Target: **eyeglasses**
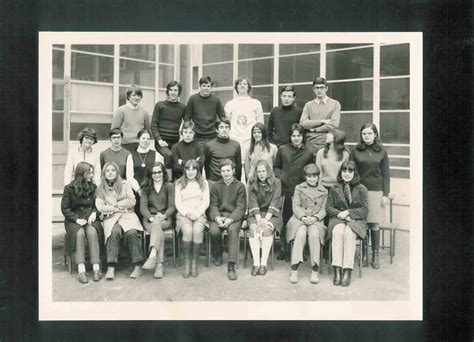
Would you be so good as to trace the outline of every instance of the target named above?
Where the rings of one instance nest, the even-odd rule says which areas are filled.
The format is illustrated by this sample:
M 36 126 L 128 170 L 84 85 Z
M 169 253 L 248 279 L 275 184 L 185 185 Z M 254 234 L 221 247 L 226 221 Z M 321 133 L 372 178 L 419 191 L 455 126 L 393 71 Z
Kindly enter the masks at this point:
M 317 90 L 321 90 L 326 89 L 326 86 L 314 86 L 313 89 Z
M 163 171 L 155 171 L 151 173 L 153 174 L 151 175 L 163 174 Z
M 342 172 L 347 172 L 352 173 L 355 171 L 352 169 L 341 169 Z

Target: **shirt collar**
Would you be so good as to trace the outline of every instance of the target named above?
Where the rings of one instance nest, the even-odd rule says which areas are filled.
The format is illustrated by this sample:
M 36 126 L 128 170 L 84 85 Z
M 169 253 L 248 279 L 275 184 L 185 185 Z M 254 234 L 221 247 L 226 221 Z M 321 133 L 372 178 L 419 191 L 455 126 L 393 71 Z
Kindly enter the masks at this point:
M 323 99 L 315 98 L 315 103 L 319 105 L 322 101 L 325 105 L 327 104 L 328 96 L 326 95 Z

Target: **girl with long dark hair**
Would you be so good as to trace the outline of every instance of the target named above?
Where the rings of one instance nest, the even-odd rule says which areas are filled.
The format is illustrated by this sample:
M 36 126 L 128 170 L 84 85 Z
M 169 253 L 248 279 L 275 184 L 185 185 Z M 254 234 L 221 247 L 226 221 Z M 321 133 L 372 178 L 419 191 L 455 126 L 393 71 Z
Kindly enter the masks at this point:
M 256 123 L 251 130 L 251 134 L 250 147 L 248 151 L 245 151 L 244 163 L 244 167 L 247 180 L 250 180 L 254 174 L 257 162 L 261 160 L 265 160 L 270 166 L 270 168 L 273 168 L 273 164 L 275 160 L 278 149 L 275 145 L 270 143 L 268 138 L 267 131 L 263 123 Z

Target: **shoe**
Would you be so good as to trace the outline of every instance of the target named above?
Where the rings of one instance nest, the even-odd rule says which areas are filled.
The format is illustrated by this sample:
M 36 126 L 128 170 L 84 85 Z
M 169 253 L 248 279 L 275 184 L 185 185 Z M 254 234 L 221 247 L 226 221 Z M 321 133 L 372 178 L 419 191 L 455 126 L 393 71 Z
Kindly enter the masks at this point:
M 221 266 L 223 263 L 223 259 L 221 254 L 220 256 L 218 256 L 214 257 L 214 265 L 217 266 Z
M 319 282 L 319 275 L 318 271 L 311 271 L 310 282 L 314 284 L 318 284 Z
M 237 274 L 235 268 L 235 267 L 233 264 L 232 266 L 228 266 L 228 279 L 231 280 L 236 280 L 237 278 Z
M 190 263 L 191 262 L 190 259 L 185 259 L 184 262 L 184 269 L 182 274 L 184 278 L 188 278 L 189 277 L 191 272 Z
M 338 286 L 342 285 L 341 284 L 341 277 L 342 279 L 341 271 L 342 271 L 341 267 L 335 266 L 333 266 L 334 270 L 334 272 L 333 285 Z
M 298 271 L 296 270 L 291 270 L 290 273 L 290 278 L 289 276 L 290 283 L 294 284 L 298 283 Z
M 191 276 L 193 277 L 197 277 L 198 275 L 198 271 L 197 260 L 192 260 L 191 263 Z
M 379 260 L 379 255 L 378 251 L 377 251 L 372 254 L 372 262 L 371 264 L 372 268 L 377 269 L 381 268 L 380 267 Z
M 258 271 L 258 275 L 262 275 L 262 276 L 266 275 L 267 271 L 267 266 L 263 266 L 263 265 L 259 267 Z
M 86 273 L 85 272 L 81 272 L 80 274 L 79 272 L 78 279 L 81 284 L 87 284 L 89 281 Z
M 163 276 L 163 264 L 161 262 L 157 262 L 155 270 L 154 275 L 153 277 L 157 279 L 161 279 Z
M 114 267 L 109 266 L 106 273 L 105 278 L 107 280 L 113 280 L 114 278 L 114 271 L 115 271 Z
M 142 270 L 140 266 L 136 265 L 135 264 L 134 269 L 130 275 L 130 278 L 134 279 L 138 279 L 141 275 L 142 274 Z
M 155 257 L 149 257 L 144 264 L 143 263 L 142 269 L 149 270 L 151 270 L 155 268 L 157 263 L 157 258 Z
M 93 277 L 93 281 L 96 282 L 100 281 L 101 280 L 103 276 L 100 270 L 96 270 L 95 272 L 94 270 Z
M 259 271 L 259 266 L 253 266 L 251 271 L 251 275 L 253 276 L 257 276 Z
M 371 230 L 372 250 L 372 262 L 371 264 L 372 268 L 376 269 L 380 269 L 379 258 L 379 252 L 380 234 L 380 230 Z
M 346 269 L 343 270 L 343 274 L 342 285 L 344 287 L 346 287 L 350 285 L 351 277 L 351 269 L 346 268 Z

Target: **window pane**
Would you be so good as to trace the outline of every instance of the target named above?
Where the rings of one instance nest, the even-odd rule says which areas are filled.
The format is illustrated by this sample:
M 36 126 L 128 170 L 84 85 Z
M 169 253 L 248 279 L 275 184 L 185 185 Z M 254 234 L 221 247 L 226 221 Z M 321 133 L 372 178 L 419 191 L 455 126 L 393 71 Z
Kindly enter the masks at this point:
M 317 52 L 320 51 L 320 45 L 318 44 L 280 44 L 279 47 L 279 54 L 282 55 L 297 53 L 313 52 Z
M 64 77 L 64 51 L 53 50 L 52 52 L 53 58 L 53 63 L 52 65 L 53 71 L 52 75 L 53 79 L 63 79 Z
M 320 57 L 319 53 L 314 55 L 307 55 L 288 57 L 281 57 L 279 61 L 279 77 L 280 83 L 287 83 L 302 82 L 311 81 L 320 74 Z
M 345 131 L 346 135 L 346 143 L 358 143 L 360 140 L 360 127 L 364 124 L 372 121 L 372 113 L 341 113 L 341 118 L 340 123 L 338 127 Z
M 143 95 L 143 97 L 140 104 L 143 108 L 147 110 L 150 115 L 152 114 L 155 102 L 155 92 L 154 90 L 142 89 Z M 120 106 L 126 103 L 126 93 L 127 87 L 120 87 L 119 90 L 119 106 Z
M 159 88 L 166 88 L 167 84 L 172 80 L 174 80 L 174 67 L 172 66 L 159 64 Z
M 327 53 L 327 79 L 331 80 L 350 79 L 368 77 L 373 77 L 373 48 L 368 48 L 366 49 L 360 49 L 344 51 L 338 51 Z
M 214 87 L 218 87 L 231 86 L 233 85 L 233 63 L 224 63 L 226 64 L 207 65 L 203 65 L 203 76 L 210 76 Z
M 262 105 L 263 111 L 264 112 L 270 112 L 273 107 L 273 88 L 271 87 L 266 87 L 262 88 L 252 88 L 251 95 L 254 98 L 260 101 Z
M 380 72 L 381 76 L 390 76 L 407 75 L 410 73 L 409 56 L 409 44 L 401 44 L 397 45 L 381 46 L 380 67 Z
M 120 59 L 120 70 L 119 83 L 128 85 L 133 84 L 145 86 L 154 87 L 155 85 L 155 63 L 140 62 L 132 60 Z
M 203 63 L 208 63 L 228 61 L 233 61 L 233 44 L 203 44 Z
M 76 140 L 77 136 L 81 130 L 87 126 L 87 127 L 94 128 L 97 132 L 97 136 L 98 140 L 109 140 L 109 139 L 108 135 L 111 127 L 111 122 L 106 122 L 108 123 L 71 123 L 70 126 L 70 140 Z
M 77 44 L 73 44 L 71 47 L 72 50 L 77 50 L 100 53 L 113 55 L 114 53 L 114 45 L 91 45 Z
M 410 114 L 405 112 L 406 113 L 391 113 L 384 112 L 380 114 L 380 138 L 383 143 L 394 143 L 409 144 L 410 142 L 409 136 L 410 130 Z
M 409 179 L 410 177 L 410 171 L 408 170 L 396 170 L 392 169 L 391 168 L 390 173 L 391 178 L 398 178 Z
M 71 53 L 71 75 L 73 79 L 80 80 L 92 81 L 101 82 L 113 82 L 113 58 L 98 56 L 89 55 L 78 53 Z
M 120 56 L 147 60 L 151 61 L 155 61 L 155 44 L 138 44 L 136 45 L 120 45 Z
M 326 50 L 330 50 L 347 48 L 351 48 L 361 46 L 374 45 L 371 43 L 361 43 L 357 44 L 327 44 L 326 46 Z
M 314 94 L 311 83 L 308 85 L 300 85 L 294 86 L 296 93 L 296 104 L 298 107 L 303 108 L 306 103 L 314 99 Z M 281 88 L 280 86 L 279 93 L 280 95 L 282 87 Z M 279 103 L 281 106 L 281 99 L 279 99 Z
M 62 84 L 53 84 L 52 92 L 53 96 L 53 110 L 63 110 L 64 108 L 64 85 Z
M 328 95 L 329 96 L 339 101 L 341 105 L 341 110 L 371 110 L 373 106 L 373 81 L 354 81 L 352 82 L 333 83 L 329 84 Z
M 408 158 L 389 158 L 390 160 L 390 166 L 393 167 L 410 167 L 410 159 Z
M 410 155 L 410 147 L 408 146 L 384 146 L 387 151 L 389 155 L 406 155 L 406 156 Z
M 241 59 L 245 59 L 262 57 L 273 56 L 274 53 L 273 44 L 239 44 L 238 47 L 238 58 Z
M 197 89 L 199 86 L 199 80 L 198 67 L 196 66 L 192 68 L 193 76 L 193 85 L 193 89 Z
M 159 62 L 168 63 L 174 64 L 174 45 L 160 45 L 159 48 Z
M 410 105 L 410 100 L 409 95 L 410 91 L 409 86 L 409 78 L 405 78 L 401 79 L 385 79 L 380 80 L 380 109 L 409 109 Z
M 238 63 L 238 75 L 242 77 L 248 77 L 253 85 L 258 85 L 269 84 L 273 83 L 273 59 L 264 59 L 262 60 L 246 61 Z
M 233 91 L 213 91 L 212 94 L 216 96 L 220 99 L 223 106 L 229 101 L 233 99 Z
M 58 113 L 54 112 L 52 114 L 52 140 L 55 141 L 63 141 L 64 139 L 64 113 L 62 112 Z
M 71 83 L 71 111 L 100 112 L 113 112 L 113 86 L 108 86 L 83 84 Z
M 64 49 L 65 47 L 65 45 L 63 44 L 53 44 L 53 47 L 56 48 L 60 48 Z
M 158 98 L 156 102 L 161 101 L 167 100 L 166 99 L 167 96 L 165 91 L 163 90 L 159 90 L 158 93 Z M 185 101 L 180 100 L 183 102 Z M 151 114 L 152 116 L 152 111 Z

